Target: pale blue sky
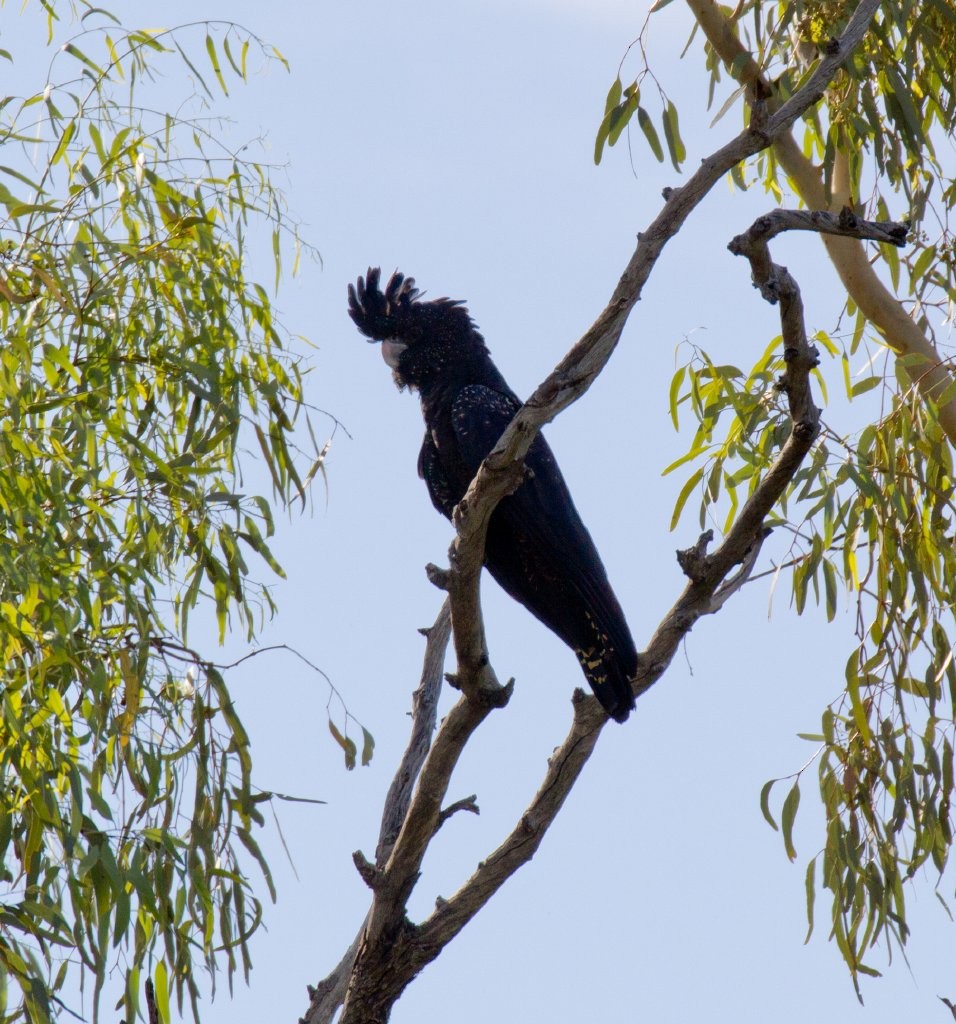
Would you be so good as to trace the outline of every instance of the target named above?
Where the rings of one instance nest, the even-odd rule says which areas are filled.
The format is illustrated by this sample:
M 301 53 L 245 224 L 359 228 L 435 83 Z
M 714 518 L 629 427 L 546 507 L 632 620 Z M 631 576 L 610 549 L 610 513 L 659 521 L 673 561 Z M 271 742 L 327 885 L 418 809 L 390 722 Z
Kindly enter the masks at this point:
M 287 327 L 315 342 L 307 397 L 345 423 L 328 457 L 329 500 L 317 489 L 314 514 L 281 522 L 276 552 L 290 575 L 275 591 L 281 609 L 262 642 L 291 644 L 327 673 L 378 742 L 372 766 L 346 774 L 326 728 L 327 685 L 290 655 L 267 654 L 230 675 L 240 712 L 252 730 L 261 786 L 326 800 L 326 807 L 280 805 L 283 831 L 300 875 L 296 881 L 276 840 L 266 840 L 279 885 L 279 904 L 266 909 L 267 932 L 254 939 L 252 984 L 229 1001 L 223 987 L 206 1021 L 294 1021 L 306 1008 L 305 986 L 322 978 L 352 938 L 369 902 L 350 852 L 373 854 L 382 800 L 405 741 L 409 696 L 418 679 L 422 641 L 415 630 L 433 621 L 441 601 L 422 568 L 445 557 L 451 529 L 432 509 L 415 469 L 422 424 L 415 397 L 397 393 L 376 347 L 365 344 L 345 314 L 345 286 L 371 263 L 413 274 L 428 293 L 466 299 L 501 371 L 520 395 L 530 392 L 602 309 L 632 248 L 635 235 L 658 212 L 660 188 L 681 181 L 634 137 L 634 171 L 624 141 L 595 169 L 592 143 L 608 86 L 644 18 L 645 4 L 620 2 L 278 3 L 124 3 L 127 20 L 153 26 L 206 17 L 237 20 L 274 42 L 292 63 L 291 76 L 274 66 L 234 93 L 227 107 L 237 139 L 265 133 L 291 205 L 324 259 L 283 285 L 279 301 Z M 794 866 L 759 813 L 762 782 L 800 768 L 812 751 L 795 733 L 816 730 L 823 705 L 839 692 L 853 619 L 792 614 L 782 587 L 769 622 L 766 579 L 698 626 L 670 671 L 623 728 L 612 725 L 539 853 L 407 992 L 394 1011 L 393 1024 L 453 1019 L 460 1024 L 523 1020 L 735 1024 L 759 1022 L 947 1020 L 937 994 L 956 996 L 952 967 L 953 936 L 929 884 L 912 890 L 912 974 L 898 957 L 882 981 L 867 982 L 861 1010 L 836 949 L 826 942 L 828 906 L 818 902 L 816 934 L 805 947 L 803 867 L 818 846 L 812 777 L 806 777 Z M 669 425 L 667 390 L 680 341 L 690 335 L 720 362 L 752 362 L 779 328 L 725 244 L 773 202 L 720 185 L 665 252 L 605 377 L 547 432 L 581 512 L 596 539 L 640 649 L 683 585 L 672 551 L 697 539 L 694 518 L 667 532 L 680 475 L 659 474 L 689 443 Z M 451 785 L 451 800 L 476 792 L 482 815 L 453 818 L 435 841 L 410 910 L 425 915 L 438 895 L 449 895 L 511 827 L 536 788 L 549 753 L 567 731 L 570 692 L 583 681 L 571 652 L 489 582 L 485 589 L 489 643 L 499 676 L 517 678 L 515 698 L 478 734 Z M 680 107 L 691 168 L 737 129 L 736 114 L 710 129 L 698 48 L 678 62 L 691 23 L 681 4 L 655 17 L 651 39 L 654 71 Z M 813 292 L 830 279 L 822 250 L 810 240 L 784 240 L 777 252 L 804 286 L 809 328 L 833 326 L 835 294 Z M 30 62 L 17 63 L 15 92 L 32 92 Z M 9 5 L 0 15 L 5 33 L 18 16 Z M 835 395 L 841 380 L 834 364 L 825 368 Z

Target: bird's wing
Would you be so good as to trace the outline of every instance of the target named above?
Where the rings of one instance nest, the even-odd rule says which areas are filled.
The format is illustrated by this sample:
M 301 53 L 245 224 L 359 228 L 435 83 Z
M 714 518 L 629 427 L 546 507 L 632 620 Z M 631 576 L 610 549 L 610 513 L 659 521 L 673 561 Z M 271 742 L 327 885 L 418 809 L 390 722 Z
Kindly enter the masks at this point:
M 552 452 L 542 436 L 533 442 L 525 461 L 529 474 L 521 486 L 498 506 L 489 527 L 485 564 L 503 587 L 578 651 L 590 640 L 582 628 L 581 608 L 593 617 L 592 624 L 600 634 L 608 633 L 612 646 L 628 661 L 634 657 L 633 641 L 592 539 L 580 518 Z M 519 408 L 518 398 L 481 385 L 470 385 L 461 390 L 453 403 L 453 424 L 461 455 L 473 475 Z
M 418 464 L 418 474 L 425 482 L 431 501 L 436 510 L 450 519 L 456 503 L 451 485 L 448 480 L 431 433 L 426 431 L 419 455 Z
M 520 407 L 520 402 L 510 391 L 506 392 L 478 384 L 471 384 L 462 388 L 455 397 L 452 406 L 452 424 L 461 459 L 473 477 L 481 463 L 491 450 Z
M 567 548 L 566 556 L 576 563 L 578 554 L 583 556 L 587 567 L 594 561 L 602 580 L 604 572 L 590 536 L 580 519 L 560 470 L 547 442 L 540 435 L 533 443 L 525 459 L 528 475 L 523 484 L 499 506 L 529 540 L 544 550 Z M 521 406 L 516 397 L 482 385 L 469 385 L 460 391 L 453 404 L 453 425 L 461 457 L 472 477 Z

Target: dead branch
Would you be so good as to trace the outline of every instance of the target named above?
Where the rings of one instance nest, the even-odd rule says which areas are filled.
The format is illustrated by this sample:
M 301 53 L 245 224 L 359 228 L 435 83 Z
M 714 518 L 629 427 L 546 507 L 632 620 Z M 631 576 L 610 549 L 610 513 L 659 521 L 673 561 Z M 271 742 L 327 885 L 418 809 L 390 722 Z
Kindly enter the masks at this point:
M 778 456 L 740 512 L 727 536 L 711 556 L 705 552 L 712 535 L 704 534 L 695 547 L 677 556 L 691 582 L 657 628 L 646 651 L 641 656 L 636 691 L 640 695 L 662 676 L 682 640 L 701 616 L 715 612 L 743 585 L 752 570 L 767 532 L 764 521 L 794 476 L 820 431 L 820 412 L 813 401 L 810 388 L 810 374 L 819 359 L 816 349 L 807 340 L 799 288 L 787 269 L 770 261 L 765 232 L 780 224 L 806 230 L 804 219 L 779 218 L 759 218 L 749 231 L 730 242 L 731 250 L 750 259 L 753 282 L 768 302 L 779 305 L 786 369 L 776 387 L 787 396 L 792 427 L 791 433 Z M 878 230 L 873 224 L 860 221 L 856 228 L 863 234 Z M 728 578 L 736 565 L 742 568 Z M 821 231 L 826 229 L 826 222 L 821 220 Z
M 769 241 L 784 231 L 811 231 L 824 235 L 842 236 L 859 240 L 870 240 L 898 246 L 905 246 L 909 230 L 906 224 L 894 222 L 875 222 L 862 220 L 847 206 L 836 215 L 823 211 L 791 210 L 778 209 L 757 219 L 748 231 L 734 238 L 728 245 L 729 250 L 736 255 L 745 255 L 751 262 L 754 286 L 760 288 L 764 298 L 773 303 L 777 302 L 776 280 L 770 271 Z
M 410 803 L 414 785 L 428 752 L 437 719 L 437 703 L 440 695 L 445 655 L 451 631 L 450 604 L 446 598 L 435 624 L 426 631 L 427 642 L 420 685 L 413 695 L 412 732 L 407 749 L 386 797 L 375 861 L 378 867 L 384 866 L 391 852 Z
M 466 811 L 476 815 L 480 814 L 480 810 L 477 802 L 477 796 L 474 794 L 456 801 L 440 812 L 437 828 L 439 828 L 450 818 L 455 814 L 462 811 Z
M 810 393 L 810 373 L 817 363 L 817 352 L 807 339 L 798 285 L 785 268 L 763 258 L 767 243 L 757 228 L 734 241 L 735 249 L 750 257 L 756 284 L 780 309 L 786 369 L 777 386 L 787 396 L 792 425 L 790 436 L 724 540 L 711 555 L 706 552 L 713 535 L 705 533 L 693 548 L 680 553 L 680 562 L 690 581 L 676 603 L 663 619 L 640 661 L 634 688 L 640 697 L 665 673 L 679 645 L 701 616 L 716 613 L 750 576 L 767 533 L 765 519 L 795 475 L 819 433 L 819 412 Z M 570 734 L 551 757 L 542 786 L 509 835 L 451 898 L 437 900 L 434 912 L 417 927 L 406 919 L 403 902 L 382 908 L 376 934 L 371 927 L 376 904 L 385 899 L 386 879 L 375 876 L 373 911 L 359 955 L 363 978 L 354 973 L 342 1018 L 343 1023 L 387 1019 L 389 1009 L 403 987 L 449 943 L 514 873 L 532 858 L 590 757 L 607 719 L 595 698 L 576 692 Z M 447 813 L 441 810 L 441 800 L 459 752 L 489 709 L 464 696 L 458 701 L 426 761 L 410 812 L 384 876 L 396 871 L 406 886 L 405 898 L 414 886 L 425 848 Z M 871 225 L 859 224 L 860 233 L 871 231 Z M 400 854 L 405 839 L 408 849 Z
M 867 221 L 859 217 L 848 207 L 843 207 L 837 216 L 827 211 L 777 209 L 757 219 L 748 231 L 732 240 L 728 247 L 734 254 L 749 255 L 759 243 L 768 243 L 772 238 L 785 231 L 807 231 L 886 243 L 900 247 L 906 244 L 909 231 L 907 225 L 896 222 Z
M 531 860 L 578 778 L 595 747 L 601 731 L 608 720 L 596 699 L 579 690 L 575 693 L 573 721 L 569 734 L 550 759 L 543 783 L 517 824 L 501 845 L 481 863 L 468 881 L 451 898 L 442 901 L 419 929 L 420 942 L 429 952 L 429 962 L 455 936 L 521 866 Z
M 819 432 L 819 412 L 810 395 L 809 376 L 817 361 L 817 352 L 807 340 L 798 287 L 786 269 L 769 262 L 766 273 L 777 282 L 776 300 L 780 302 L 786 370 L 777 387 L 788 395 L 792 426 L 791 435 L 775 462 L 742 510 L 726 539 L 711 556 L 705 553 L 713 534 L 703 534 L 694 548 L 682 553 L 682 566 L 690 578 L 687 588 L 659 626 L 647 650 L 640 656 L 636 693 L 643 694 L 666 670 L 679 644 L 702 615 L 715 613 L 743 584 L 751 572 L 768 531 L 763 522 L 799 468 Z M 576 696 L 574 719 L 569 735 L 552 757 L 542 786 L 512 832 L 452 898 L 442 901 L 418 930 L 418 940 L 437 954 L 520 866 L 530 860 L 573 786 L 596 744 L 606 718 L 595 699 L 579 692 Z M 753 246 L 766 246 L 762 239 Z
M 375 869 L 381 870 L 387 860 L 408 810 L 413 788 L 428 752 L 437 717 L 437 704 L 443 679 L 444 661 L 451 630 L 450 605 L 446 598 L 434 624 L 424 631 L 426 646 L 420 683 L 412 698 L 412 728 L 409 742 L 386 797 L 376 851 Z M 309 986 L 310 1007 L 302 1020 L 310 1024 L 329 1024 L 344 1000 L 348 983 L 368 920 L 367 916 L 354 940 L 332 972 L 314 987 Z
M 452 596 L 452 614 L 457 655 L 467 657 L 471 663 L 486 664 L 488 659 L 482 630 L 470 619 L 469 644 L 459 651 L 458 627 L 465 619 L 465 607 L 480 615 L 478 588 L 487 520 L 497 503 L 519 485 L 523 472 L 523 459 L 542 426 L 583 395 L 611 357 L 629 315 L 667 242 L 679 232 L 689 216 L 717 182 L 742 160 L 762 150 L 787 133 L 796 120 L 823 97 L 826 88 L 862 39 L 879 5 L 879 0 L 861 0 L 839 40 L 834 40 L 803 87 L 758 127 L 745 128 L 735 139 L 705 159 L 685 185 L 666 191 L 663 209 L 644 232 L 638 235 L 638 244 L 604 311 L 518 412 L 479 469 L 455 515 L 456 536 L 451 552 L 452 576 L 458 575 Z
M 576 694 L 574 718 L 569 736 L 551 758 L 544 783 L 515 829 L 451 899 L 440 901 L 431 917 L 419 927 L 408 920 L 404 906 L 418 879 L 425 852 L 439 825 L 450 776 L 468 739 L 494 707 L 508 698 L 511 686 L 500 687 L 491 668 L 485 641 L 478 586 L 488 520 L 497 503 L 521 483 L 524 457 L 541 427 L 584 393 L 609 360 L 626 321 L 663 249 L 714 184 L 741 160 L 766 147 L 822 96 L 825 88 L 859 42 L 878 5 L 878 0 L 862 0 L 845 29 L 801 91 L 757 129 L 750 128 L 705 161 L 684 187 L 668 190 L 662 211 L 643 234 L 606 309 L 516 415 L 476 475 L 454 515 L 456 537 L 449 554 L 450 570 L 440 581 L 448 588 L 461 696 L 438 732 L 425 760 L 406 817 L 374 890 L 372 904 L 352 966 L 339 1024 L 371 1024 L 388 1020 L 392 1005 L 412 979 L 535 851 L 587 760 L 607 719 L 594 698 Z M 701 614 L 706 614 L 717 591 L 737 565 L 747 565 L 763 536 L 763 520 L 799 466 L 818 429 L 812 402 L 802 407 L 789 439 L 763 482 L 744 507 L 734 527 L 706 564 L 701 581 L 691 582 L 642 657 L 636 689 L 641 694 L 664 672 L 678 643 Z M 792 413 L 810 389 L 801 382 L 814 363 L 798 345 L 784 375 Z M 799 293 L 781 292 L 781 317 L 799 312 Z

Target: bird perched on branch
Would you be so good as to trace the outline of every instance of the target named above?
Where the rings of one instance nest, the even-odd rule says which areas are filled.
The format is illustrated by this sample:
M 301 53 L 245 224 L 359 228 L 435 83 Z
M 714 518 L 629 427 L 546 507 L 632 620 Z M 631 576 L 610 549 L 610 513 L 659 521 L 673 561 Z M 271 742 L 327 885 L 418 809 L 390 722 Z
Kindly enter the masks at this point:
M 492 362 L 484 342 L 462 302 L 444 298 L 423 302 L 413 280 L 395 272 L 382 292 L 379 268 L 372 268 L 349 289 L 349 313 L 358 328 L 369 340 L 382 342 L 382 353 L 399 387 L 419 391 L 426 431 L 417 465 L 435 508 L 450 519 L 478 469 L 522 404 Z M 637 667 L 637 654 L 627 623 L 590 535 L 581 520 L 549 446 L 539 435 L 526 455 L 527 476 L 515 492 L 501 501 L 489 520 L 484 563 L 499 584 L 574 650 L 589 684 L 608 714 L 622 723 L 635 705 L 631 682 Z

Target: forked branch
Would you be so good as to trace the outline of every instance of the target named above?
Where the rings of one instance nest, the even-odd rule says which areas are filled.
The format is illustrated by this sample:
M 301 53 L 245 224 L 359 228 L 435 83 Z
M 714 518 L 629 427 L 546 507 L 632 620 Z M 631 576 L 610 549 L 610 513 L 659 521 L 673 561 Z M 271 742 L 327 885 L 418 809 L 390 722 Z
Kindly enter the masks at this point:
M 515 828 L 460 889 L 419 926 L 408 920 L 405 909 L 430 841 L 441 824 L 450 777 L 470 736 L 494 707 L 507 699 L 508 689 L 497 686 L 485 642 L 478 588 L 487 522 L 498 501 L 521 484 L 524 457 L 539 429 L 585 392 L 613 353 L 624 325 L 663 249 L 711 187 L 739 161 L 767 146 L 815 102 L 862 37 L 879 1 L 862 0 L 842 35 L 801 90 L 757 130 L 748 129 L 708 159 L 683 187 L 667 191 L 663 210 L 644 233 L 605 311 L 516 415 L 479 471 L 455 514 L 456 537 L 450 552 L 450 570 L 433 576 L 449 593 L 461 697 L 446 717 L 422 765 L 409 807 L 385 863 L 365 872 L 374 884 L 372 905 L 361 935 L 339 968 L 349 975 L 340 1024 L 384 1022 L 407 983 L 431 961 L 518 868 L 532 857 L 593 750 L 607 718 L 595 699 L 576 692 L 572 730 L 551 758 L 543 784 Z M 784 269 L 771 266 L 778 275 L 787 367 L 781 386 L 790 399 L 793 430 L 777 459 L 743 509 L 727 537 L 711 556 L 700 545 L 693 579 L 662 622 L 642 657 L 634 687 L 639 696 L 663 674 L 680 642 L 701 615 L 715 612 L 745 581 L 764 537 L 764 520 L 800 465 L 818 431 L 818 413 L 809 396 L 809 373 L 816 360 L 803 332 L 799 293 Z M 328 1020 L 329 998 L 324 999 L 321 1014 L 315 1000 L 305 1018 L 311 1024 Z
M 638 235 L 638 244 L 604 311 L 518 412 L 478 471 L 455 515 L 456 536 L 450 558 L 459 568 L 452 600 L 452 616 L 455 627 L 456 653 L 479 666 L 488 662 L 483 636 L 472 618 L 467 631 L 468 644 L 459 641 L 458 626 L 466 617 L 455 609 L 466 606 L 479 612 L 478 583 L 488 516 L 500 500 L 519 485 L 523 472 L 523 460 L 540 429 L 586 392 L 610 358 L 619 341 L 624 326 L 666 244 L 680 231 L 687 219 L 718 181 L 741 161 L 766 148 L 788 133 L 794 122 L 821 99 L 827 87 L 861 41 L 879 5 L 879 0 L 860 0 L 840 38 L 833 41 L 804 85 L 779 109 L 762 119 L 761 125 L 745 128 L 735 139 L 702 161 L 701 166 L 682 187 L 666 190 L 664 207 L 646 230 Z
M 360 870 L 373 889 L 373 906 L 359 942 L 348 953 L 351 977 L 341 1022 L 386 1021 L 391 1007 L 407 983 L 445 947 L 516 871 L 533 857 L 596 745 L 607 718 L 594 698 L 576 691 L 572 726 L 562 745 L 551 755 L 542 785 L 510 833 L 451 898 L 438 900 L 434 912 L 418 926 L 408 921 L 404 910 L 430 839 L 454 808 L 473 806 L 474 798 L 441 809 L 451 773 L 468 738 L 489 711 L 487 703 L 463 696 L 452 709 L 422 767 L 416 791 L 392 854 L 383 868 L 360 860 Z M 717 612 L 747 581 L 767 533 L 766 517 L 788 487 L 818 435 L 820 415 L 811 395 L 810 375 L 817 362 L 817 351 L 807 340 L 799 286 L 786 269 L 770 260 L 767 239 L 785 230 L 830 230 L 865 238 L 884 237 L 902 245 L 907 233 L 902 225 L 874 223 L 778 211 L 757 220 L 749 230 L 732 241 L 731 250 L 749 259 L 755 287 L 780 310 L 785 370 L 776 386 L 787 398 L 791 424 L 791 434 L 721 544 L 709 555 L 710 532 L 677 557 L 689 582 L 675 604 L 663 618 L 641 658 L 635 686 L 638 697 L 663 676 L 679 646 L 700 617 Z M 307 1016 L 310 1022 L 329 1018 Z

